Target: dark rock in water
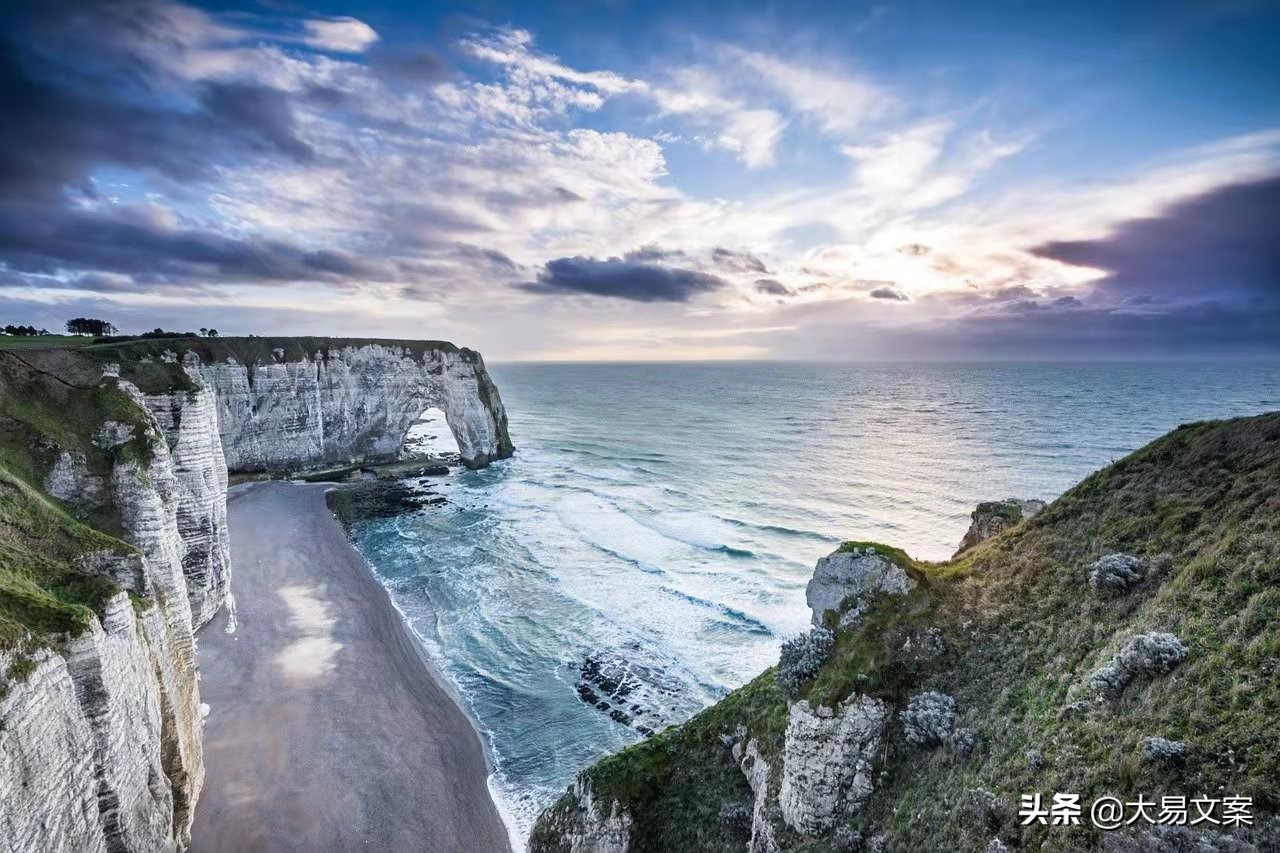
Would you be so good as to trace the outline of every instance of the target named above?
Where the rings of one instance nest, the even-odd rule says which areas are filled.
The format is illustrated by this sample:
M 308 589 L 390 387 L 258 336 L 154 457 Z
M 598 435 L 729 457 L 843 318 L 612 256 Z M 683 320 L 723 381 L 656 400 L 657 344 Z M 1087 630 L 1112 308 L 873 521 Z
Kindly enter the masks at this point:
M 666 724 L 666 714 L 658 697 L 677 695 L 670 678 L 659 668 L 638 663 L 635 657 L 610 656 L 603 654 L 588 654 L 579 667 L 579 682 L 575 688 L 581 700 L 608 714 L 612 720 L 647 735 Z
M 360 482 L 327 492 L 326 500 L 330 509 L 349 532 L 352 525 L 357 522 L 372 519 L 393 517 L 422 507 L 426 502 L 423 496 L 400 482 L 375 480 Z
M 448 475 L 450 470 L 448 466 L 443 464 L 435 464 L 422 467 L 414 476 L 441 476 Z

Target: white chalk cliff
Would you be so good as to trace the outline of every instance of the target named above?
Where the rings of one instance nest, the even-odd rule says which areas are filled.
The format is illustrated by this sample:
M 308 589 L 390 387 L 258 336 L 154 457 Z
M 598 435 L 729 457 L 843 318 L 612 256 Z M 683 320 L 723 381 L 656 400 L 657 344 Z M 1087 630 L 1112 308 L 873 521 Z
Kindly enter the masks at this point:
M 0 851 L 167 851 L 185 848 L 204 773 L 196 633 L 227 602 L 231 586 L 226 500 L 227 470 L 285 469 L 396 456 L 408 426 L 428 407 L 442 407 L 465 461 L 475 467 L 512 454 L 502 403 L 477 354 L 447 346 L 413 353 L 398 346 L 365 345 L 336 347 L 303 362 L 274 358 L 271 363 L 205 362 L 196 352 L 166 353 L 162 360 L 181 363 L 193 388 L 146 395 L 107 368 L 105 382 L 117 381 L 146 413 L 143 427 L 105 421 L 94 440 L 100 447 L 124 444 L 145 431 L 151 450 L 148 459 L 120 456 L 107 478 L 90 473 L 82 452 L 61 451 L 43 486 L 46 492 L 72 506 L 98 507 L 109 501 L 118 511 L 122 538 L 137 553 L 85 553 L 79 562 L 87 570 L 110 578 L 134 596 L 119 592 L 81 635 L 68 639 L 58 652 L 41 649 L 16 677 L 14 656 L 0 652 Z
M 510 454 L 505 411 L 479 355 L 469 350 L 429 349 L 419 354 L 403 347 L 367 343 L 317 351 L 306 361 L 284 361 L 281 349 L 271 363 L 247 365 L 233 359 L 205 364 L 194 352 L 187 353 L 184 364 L 216 394 L 219 426 L 228 469 L 235 471 L 252 471 L 347 463 L 396 457 L 409 428 L 427 408 L 441 408 L 465 462 L 476 467 Z

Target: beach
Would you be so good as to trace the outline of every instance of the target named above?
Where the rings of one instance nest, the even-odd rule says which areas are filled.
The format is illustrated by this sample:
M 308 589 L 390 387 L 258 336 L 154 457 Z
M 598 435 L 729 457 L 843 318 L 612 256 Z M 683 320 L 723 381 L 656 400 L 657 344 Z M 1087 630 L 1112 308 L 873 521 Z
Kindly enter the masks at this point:
M 490 770 L 478 732 L 336 520 L 325 505 L 325 485 L 266 482 L 233 487 L 228 498 L 234 572 L 235 614 L 223 611 L 199 636 L 202 699 L 210 708 L 205 727 L 206 780 L 196 808 L 191 847 L 193 851 L 280 850 L 509 851 L 508 833 L 486 787 Z

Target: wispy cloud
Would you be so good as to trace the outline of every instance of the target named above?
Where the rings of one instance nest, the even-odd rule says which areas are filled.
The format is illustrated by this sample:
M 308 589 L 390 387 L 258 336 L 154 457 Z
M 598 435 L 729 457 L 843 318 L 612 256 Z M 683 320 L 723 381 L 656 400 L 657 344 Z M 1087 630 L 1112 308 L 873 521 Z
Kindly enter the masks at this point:
M 799 352 L 794 327 L 842 322 L 859 328 L 972 330 L 993 323 L 1187 315 L 1264 299 L 1264 287 L 1235 288 L 1243 269 L 1218 242 L 1195 230 L 1207 265 L 1190 263 L 1177 244 L 1196 216 L 1231 225 L 1230 234 L 1254 234 L 1219 205 L 1254 210 L 1263 223 L 1275 195 L 1216 195 L 1259 186 L 1280 172 L 1280 131 L 1257 132 L 1177 150 L 1091 182 L 1045 175 L 1001 184 L 1001 169 L 1054 143 L 1039 120 L 1019 122 L 981 104 L 920 95 L 849 64 L 710 41 L 691 58 L 614 68 L 582 67 L 542 49 L 529 29 L 481 26 L 447 44 L 388 43 L 355 18 L 218 16 L 172 0 L 84 1 L 84 14 L 69 17 L 31 8 L 11 13 L 0 68 L 0 122 L 0 298 L 42 305 L 75 301 L 166 313 L 186 303 L 219 312 L 240 304 L 286 315 L 292 306 L 319 325 L 326 313 L 374 326 L 430 320 L 469 335 L 500 327 L 499 341 L 524 353 L 597 353 L 604 342 L 592 330 L 610 328 L 619 352 L 666 345 L 726 353 Z M 1262 241 L 1241 238 L 1241 256 L 1254 272 L 1274 262 Z M 1218 298 L 1168 300 L 1173 290 L 1202 292 Z M 732 329 L 763 329 L 759 339 L 742 344 Z M 530 315 L 553 347 L 524 333 Z M 497 306 L 480 323 L 475 304 Z

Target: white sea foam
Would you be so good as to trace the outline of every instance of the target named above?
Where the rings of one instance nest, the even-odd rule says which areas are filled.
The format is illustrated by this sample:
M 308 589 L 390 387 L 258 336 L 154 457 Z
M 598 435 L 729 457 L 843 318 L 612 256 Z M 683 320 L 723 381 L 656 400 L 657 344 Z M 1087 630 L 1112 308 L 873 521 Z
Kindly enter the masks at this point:
M 934 560 L 952 553 L 978 500 L 1009 495 L 1051 497 L 1100 464 L 1182 422 L 1256 411 L 1260 399 L 1280 399 L 1280 369 L 1188 372 L 1149 366 L 1136 373 L 1125 368 L 890 366 L 629 366 L 611 367 L 501 366 L 493 370 L 510 414 L 518 456 L 489 469 L 450 476 L 449 504 L 356 527 L 355 538 L 402 614 L 476 720 L 495 768 L 488 785 L 518 850 L 537 814 L 591 762 L 642 737 L 578 697 L 577 688 L 585 655 L 634 662 L 649 672 L 625 701 L 670 720 L 686 717 L 775 661 L 779 640 L 808 623 L 802 593 L 815 561 L 845 538 L 873 539 L 904 547 L 915 557 Z

